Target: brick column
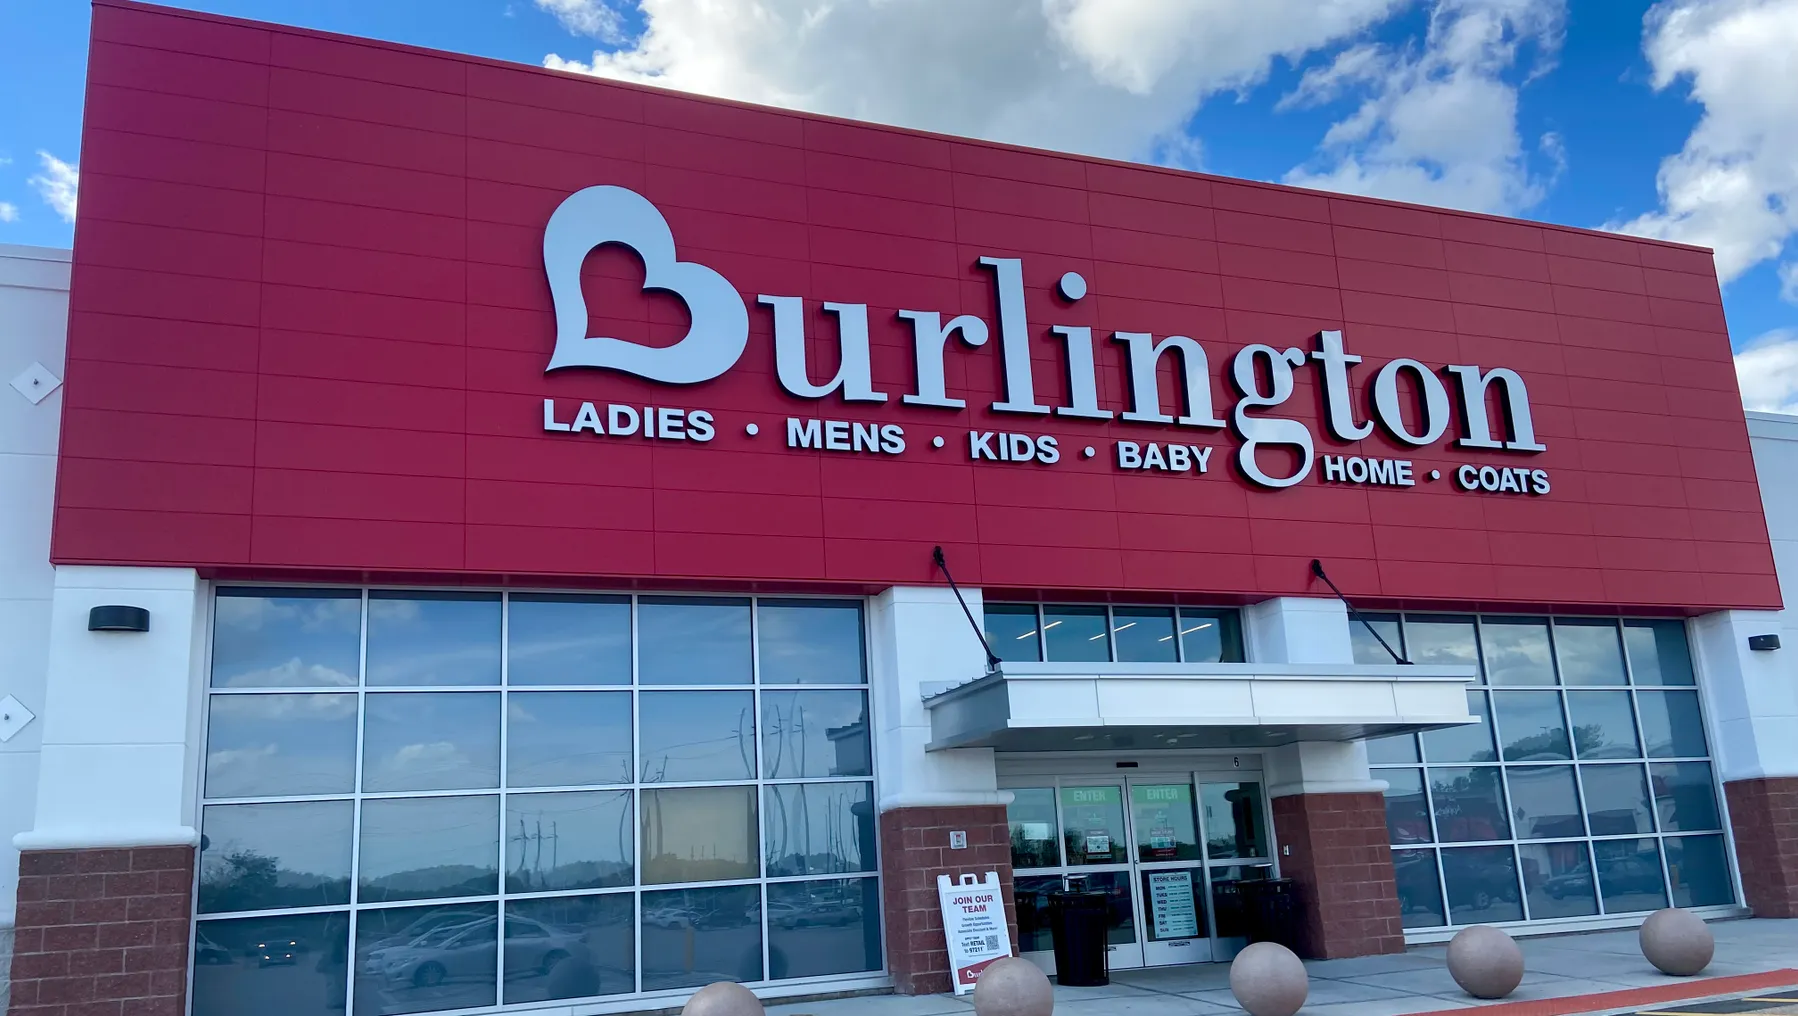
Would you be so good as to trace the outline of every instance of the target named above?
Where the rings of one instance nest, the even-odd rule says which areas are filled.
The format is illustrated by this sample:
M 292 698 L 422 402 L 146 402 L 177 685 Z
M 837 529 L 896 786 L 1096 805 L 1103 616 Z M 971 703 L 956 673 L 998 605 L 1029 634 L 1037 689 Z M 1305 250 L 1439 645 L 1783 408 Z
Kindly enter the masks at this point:
M 21 856 L 9 1016 L 183 1016 L 185 1006 L 195 855 L 192 846 L 26 851 Z
M 987 871 L 998 872 L 1014 954 L 1017 940 L 1016 914 L 1012 899 L 1009 829 L 1003 805 L 904 807 L 881 813 L 879 825 L 888 963 L 898 994 L 924 994 L 950 991 L 952 986 L 936 881 L 938 875 L 947 874 L 954 880 L 967 873 L 983 878 Z M 968 847 L 960 850 L 949 849 L 949 833 L 958 830 L 967 832 Z
M 1302 956 L 1321 959 L 1403 952 L 1404 939 L 1382 794 L 1375 792 L 1297 794 L 1274 798 L 1272 808 L 1282 875 L 1294 880 L 1303 917 Z
M 1736 854 L 1746 902 L 1757 918 L 1798 918 L 1798 777 L 1775 777 L 1731 781 L 1724 784 L 1729 808 Z

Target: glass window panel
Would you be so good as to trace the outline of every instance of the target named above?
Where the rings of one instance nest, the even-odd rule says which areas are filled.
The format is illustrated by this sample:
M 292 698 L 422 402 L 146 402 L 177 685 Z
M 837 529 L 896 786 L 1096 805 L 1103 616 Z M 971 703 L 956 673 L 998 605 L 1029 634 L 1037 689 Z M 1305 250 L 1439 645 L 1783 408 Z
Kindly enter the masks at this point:
M 1638 685 L 1692 686 L 1695 682 L 1684 622 L 1675 620 L 1632 620 L 1624 622 L 1624 635 L 1633 682 Z
M 375 590 L 370 593 L 367 644 L 367 669 L 369 686 L 430 686 L 499 685 L 501 674 L 501 601 L 498 594 L 445 592 L 403 592 Z
M 845 690 L 761 692 L 762 766 L 764 778 L 777 779 L 865 776 L 873 775 L 866 692 Z
M 1428 731 L 1421 735 L 1425 760 L 1431 763 L 1456 762 L 1489 762 L 1497 760 L 1493 745 L 1493 731 L 1487 704 L 1486 691 L 1468 690 L 1467 695 L 1469 713 L 1478 718 L 1478 722 L 1454 727 Z
M 1408 658 L 1415 664 L 1468 665 L 1477 667 L 1479 660 L 1473 618 L 1448 615 L 1407 615 L 1404 620 L 1404 631 Z
M 755 719 L 752 695 L 749 691 L 708 691 L 704 692 L 643 692 L 638 695 L 639 752 L 641 783 L 659 783 L 743 780 L 755 778 Z
M 1491 617 L 1482 619 L 1480 636 L 1487 682 L 1494 684 L 1519 685 L 1554 685 L 1555 675 L 1546 618 Z
M 630 606 L 629 598 L 553 594 L 513 594 L 509 599 L 507 680 L 510 685 L 627 685 L 631 683 Z
M 1430 795 L 1438 837 L 1444 842 L 1510 839 L 1510 830 L 1500 788 L 1500 769 L 1496 767 L 1452 767 L 1429 769 Z
M 507 784 L 512 787 L 569 786 L 631 782 L 631 694 L 627 692 L 513 692 L 507 696 L 508 754 Z
M 875 820 L 870 783 L 824 783 L 771 785 L 764 789 L 764 803 L 766 875 L 772 877 L 848 873 L 874 870 L 875 853 Z
M 1583 765 L 1578 768 L 1586 804 L 1587 818 L 1591 833 L 1600 836 L 1652 832 L 1651 806 L 1643 767 L 1639 764 L 1612 764 L 1608 765 Z
M 642 986 L 645 991 L 698 986 L 722 979 L 743 982 L 763 980 L 760 886 L 745 885 L 648 892 L 642 893 Z
M 1173 608 L 1131 607 L 1116 607 L 1113 612 L 1113 637 L 1116 643 L 1116 654 L 1118 662 L 1178 662 L 1177 634 Z
M 1361 613 L 1361 621 L 1351 618 L 1349 623 L 1354 660 L 1356 664 L 1390 664 L 1394 662 L 1392 654 L 1379 641 L 1383 638 L 1387 646 L 1402 656 L 1404 652 L 1400 631 L 1399 615 Z
M 1019 876 L 1014 879 L 1013 899 L 1018 925 L 1018 953 L 1049 952 L 1053 947 L 1050 896 L 1065 887 L 1060 875 L 1049 876 Z
M 307 591 L 241 588 L 220 590 L 216 598 L 210 682 L 213 687 L 348 687 L 358 685 L 361 632 L 361 593 L 355 590 Z
M 613 791 L 513 794 L 506 797 L 507 892 L 521 893 L 628 886 L 634 881 L 634 839 L 630 791 Z
M 1271 876 L 1272 866 L 1268 864 L 1214 865 L 1210 867 L 1211 903 L 1217 938 L 1245 940 L 1250 934 L 1250 915 L 1243 895 L 1245 882 L 1265 880 Z
M 1128 944 L 1136 941 L 1131 888 L 1131 873 L 1127 871 L 1078 873 L 1069 877 L 1070 888 L 1105 893 L 1108 900 L 1107 942 L 1112 945 Z
M 1038 629 L 1037 605 L 1032 604 L 987 604 L 984 609 L 983 631 L 992 650 L 1001 661 L 1022 662 L 1040 661 L 1041 645 Z
M 1132 817 L 1137 839 L 1137 860 L 1142 861 L 1192 860 L 1203 857 L 1199 842 L 1192 784 L 1190 780 L 1177 783 L 1153 784 L 1133 783 L 1130 787 Z
M 357 914 L 355 992 L 352 1016 L 378 1016 L 494 1005 L 497 961 L 496 903 L 362 910 Z
M 1651 786 L 1655 797 L 1661 830 L 1669 832 L 1709 831 L 1722 828 L 1710 763 L 1703 762 L 1680 762 L 1676 763 L 1654 763 L 1649 766 Z
M 362 804 L 358 880 L 360 901 L 373 902 L 495 894 L 498 890 L 498 797 L 492 796 L 365 800 Z
M 1518 849 L 1523 879 L 1527 894 L 1530 919 L 1535 920 L 1594 915 L 1598 912 L 1586 841 L 1521 844 Z
M 1446 924 L 1435 849 L 1403 849 L 1392 851 L 1396 886 L 1400 904 L 1402 925 L 1407 928 L 1441 926 Z
M 1068 865 L 1120 864 L 1126 862 L 1127 854 L 1121 786 L 1095 786 L 1063 787 L 1060 792 L 1065 853 Z
M 759 630 L 757 642 L 760 656 L 759 680 L 766 685 L 791 684 L 857 684 L 865 682 L 862 611 L 858 602 L 760 600 L 757 604 Z
M 1554 691 L 1536 692 L 1495 691 L 1493 695 L 1499 730 L 1504 740 L 1503 758 L 1506 762 L 1567 760 L 1571 758 L 1568 734 L 1562 709 L 1560 693 Z
M 1518 766 L 1505 769 L 1517 839 L 1545 839 L 1582 836 L 1586 834 L 1572 766 Z
M 1573 726 L 1574 743 L 1580 759 L 1631 758 L 1642 757 L 1629 691 L 1568 691 L 1567 702 Z
M 1442 865 L 1451 923 L 1461 925 L 1523 920 L 1513 847 L 1507 845 L 1443 849 Z
M 639 683 L 647 685 L 715 685 L 750 684 L 752 678 L 749 600 L 683 597 L 647 598 L 639 599 L 638 634 Z
M 205 794 L 211 798 L 349 793 L 354 789 L 356 742 L 356 694 L 260 694 L 256 695 L 211 695 L 205 771 Z
M 368 693 L 365 704 L 363 790 L 369 792 L 496 788 L 499 776 L 499 693 Z
M 1184 662 L 1194 663 L 1243 662 L 1245 658 L 1242 645 L 1240 615 L 1234 610 L 1200 610 L 1192 608 L 1179 608 L 1179 630 Z
M 1708 752 L 1697 691 L 1643 691 L 1637 692 L 1637 703 L 1648 756 L 1656 758 L 1687 757 L 1705 757 Z
M 1423 785 L 1423 771 L 1418 769 L 1382 769 L 1375 776 L 1388 784 L 1384 796 L 1390 843 L 1395 846 L 1403 844 L 1427 843 L 1433 840 L 1427 803 Z
M 1623 685 L 1626 681 L 1617 621 L 1602 619 L 1556 619 L 1554 626 L 1554 639 L 1563 682 L 1569 685 Z
M 504 1003 L 511 1004 L 627 993 L 635 991 L 635 902 L 631 893 L 621 893 L 510 901 L 506 902 Z
M 1046 642 L 1047 659 L 1052 662 L 1107 662 L 1111 659 L 1105 606 L 1044 605 L 1043 614 L 1043 631 Z
M 1673 906 L 1694 907 L 1733 904 L 1735 899 L 1723 836 L 1671 836 L 1663 841 L 1673 892 Z
M 1665 907 L 1667 898 L 1661 862 L 1655 839 L 1644 838 L 1633 840 L 1601 840 L 1593 842 L 1601 896 L 1606 913 L 1627 913 L 1657 910 Z
M 1007 810 L 1013 869 L 1054 867 L 1060 863 L 1056 836 L 1057 820 L 1054 788 L 1028 788 L 1013 791 L 1013 799 Z M 1021 890 L 1017 895 L 1022 898 Z
M 753 786 L 642 790 L 641 821 L 643 883 L 656 884 L 754 878 L 758 876 L 759 857 L 756 790 Z
M 882 960 L 878 880 L 866 878 L 769 884 L 768 889 L 769 979 L 781 979 L 882 970 Z
M 1366 743 L 1369 762 L 1374 765 L 1416 763 L 1420 760 L 1415 734 L 1405 734 L 1369 739 Z
M 1255 782 L 1204 784 L 1200 787 L 1204 826 L 1210 859 L 1268 857 L 1263 817 L 1260 784 Z
M 201 914 L 348 904 L 354 804 L 346 800 L 334 801 L 210 806 L 203 809 L 198 906 Z
M 338 1016 L 343 1013 L 347 991 L 348 913 L 329 913 L 205 921 L 195 927 L 191 1016 L 242 1016 L 253 1013 L 286 1016 Z

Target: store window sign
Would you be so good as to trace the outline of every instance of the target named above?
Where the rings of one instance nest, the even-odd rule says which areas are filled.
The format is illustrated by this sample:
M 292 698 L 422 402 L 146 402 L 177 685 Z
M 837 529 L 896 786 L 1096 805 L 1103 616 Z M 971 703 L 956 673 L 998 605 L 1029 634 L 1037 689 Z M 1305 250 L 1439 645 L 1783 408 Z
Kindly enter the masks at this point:
M 1191 871 L 1164 871 L 1147 873 L 1149 903 L 1155 940 L 1198 937 L 1200 933 L 1198 915 L 1194 900 Z
M 1067 404 L 1051 406 L 1038 399 L 1031 350 L 1035 333 L 1026 316 L 1022 259 L 982 256 L 977 260 L 994 284 L 1004 392 L 989 409 L 1021 418 L 1016 430 L 971 430 L 955 439 L 970 461 L 1054 466 L 1064 458 L 1057 436 L 1029 433 L 1029 417 L 1137 423 L 1204 432 L 1228 428 L 1237 437 L 1236 467 L 1250 482 L 1275 490 L 1297 484 L 1316 472 L 1324 483 L 1410 487 L 1440 479 L 1465 492 L 1544 494 L 1551 488 L 1546 470 L 1470 463 L 1449 471 L 1419 472 L 1408 459 L 1318 454 L 1309 422 L 1272 414 L 1292 398 L 1299 371 L 1312 368 L 1323 395 L 1323 424 L 1336 441 L 1360 441 L 1379 429 L 1400 446 L 1422 449 L 1440 443 L 1458 422 L 1452 447 L 1485 452 L 1537 453 L 1547 449 L 1535 436 L 1526 381 L 1510 368 L 1451 363 L 1438 369 L 1412 358 L 1393 358 L 1373 373 L 1364 403 L 1353 394 L 1352 375 L 1363 359 L 1349 352 L 1339 330 L 1317 332 L 1311 349 L 1250 344 L 1229 359 L 1227 378 L 1239 396 L 1225 414 L 1213 405 L 1211 357 L 1204 345 L 1188 336 L 1116 331 L 1109 338 L 1125 349 L 1129 408 L 1118 413 L 1099 404 L 1093 329 L 1053 323 L 1048 330 L 1060 341 L 1068 383 Z M 598 367 L 669 385 L 692 385 L 715 379 L 734 367 L 748 345 L 749 309 L 731 282 L 708 266 L 680 260 L 668 221 L 649 200 L 622 186 L 593 186 L 573 193 L 559 205 L 544 228 L 544 262 L 555 311 L 556 337 L 547 371 Z M 815 384 L 809 371 L 803 296 L 762 294 L 755 302 L 772 315 L 777 379 L 784 392 L 799 398 L 873 404 L 890 400 L 873 385 L 867 305 L 825 301 L 821 306 L 836 322 L 840 356 L 835 377 Z M 669 292 L 686 303 L 692 322 L 686 337 L 658 348 L 588 332 L 588 307 L 580 283 L 581 264 L 591 249 L 613 243 L 628 246 L 644 260 L 644 289 Z M 709 410 L 670 406 L 570 404 L 545 399 L 543 426 L 549 432 L 707 442 L 717 433 L 717 420 Z M 916 390 L 899 395 L 901 404 L 952 413 L 966 410 L 966 401 L 948 395 L 945 362 L 952 350 L 988 346 L 994 330 L 978 315 L 902 309 L 896 314 L 911 330 Z M 911 447 L 903 425 L 796 417 L 785 420 L 785 444 L 798 449 L 899 456 Z M 1211 473 L 1211 447 L 1172 436 L 1162 441 L 1113 440 L 1108 454 L 1118 470 L 1201 476 Z M 1177 364 L 1178 406 L 1164 405 L 1156 376 L 1164 359 Z M 1085 278 L 1070 271 L 1056 288 L 1069 306 L 1088 297 Z M 760 427 L 751 420 L 743 429 L 753 438 Z M 939 450 L 948 443 L 939 433 L 930 442 Z

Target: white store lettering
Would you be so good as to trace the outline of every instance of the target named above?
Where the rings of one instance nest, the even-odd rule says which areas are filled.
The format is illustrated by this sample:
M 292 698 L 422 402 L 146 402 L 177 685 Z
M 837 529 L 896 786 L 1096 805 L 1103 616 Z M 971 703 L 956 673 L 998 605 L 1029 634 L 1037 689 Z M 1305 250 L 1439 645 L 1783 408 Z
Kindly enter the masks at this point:
M 1343 443 L 1364 440 L 1378 427 L 1399 444 L 1421 448 L 1442 441 L 1458 421 L 1458 446 L 1499 452 L 1538 453 L 1547 448 L 1536 436 L 1525 380 L 1509 368 L 1456 363 L 1438 368 L 1403 356 L 1382 364 L 1358 400 L 1352 376 L 1363 358 L 1348 351 L 1341 330 L 1318 331 L 1314 350 L 1252 343 L 1230 355 L 1228 378 L 1238 397 L 1226 420 L 1213 403 L 1213 362 L 1203 341 L 1188 335 L 1114 331 L 1108 338 L 1123 351 L 1127 408 L 1118 413 L 1101 406 L 1092 328 L 1052 323 L 1040 330 L 1026 317 L 1026 266 L 1020 258 L 978 256 L 974 268 L 992 275 L 995 321 L 974 314 L 904 309 L 895 315 L 910 330 L 915 386 L 899 399 L 904 406 L 964 411 L 967 400 L 949 395 L 945 360 L 954 353 L 986 347 L 996 334 L 1004 394 L 988 404 L 989 411 L 1207 430 L 1230 428 L 1239 440 L 1236 467 L 1252 483 L 1277 490 L 1305 481 L 1318 461 L 1311 424 L 1279 413 L 1297 391 L 1295 370 L 1315 368 L 1327 436 Z M 704 265 L 678 260 L 668 223 L 650 202 L 627 188 L 600 185 L 573 193 L 556 209 L 544 231 L 544 255 L 558 325 L 549 371 L 596 366 L 667 384 L 693 384 L 715 379 L 734 367 L 748 344 L 749 308 L 727 279 Z M 607 242 L 631 246 L 645 261 L 645 287 L 671 292 L 686 304 L 692 323 L 687 335 L 671 345 L 653 347 L 613 337 L 586 335 L 589 308 L 579 285 L 579 265 L 591 249 Z M 822 302 L 822 311 L 835 320 L 839 368 L 826 383 L 816 383 L 808 370 L 805 297 L 762 293 L 755 302 L 772 315 L 777 383 L 787 394 L 804 400 L 836 396 L 845 403 L 886 403 L 890 395 L 874 388 L 867 304 Z M 544 430 L 710 441 L 711 417 L 687 409 L 609 407 L 603 422 L 592 404 L 584 402 L 566 425 L 546 399 Z M 897 455 L 905 445 L 897 425 L 788 420 L 788 447 Z M 1210 448 L 1183 443 L 1118 441 L 1117 468 L 1204 474 Z M 970 431 L 970 460 L 1054 464 L 1061 456 L 1054 437 Z M 1325 481 L 1410 486 L 1408 460 L 1324 456 Z M 1042 403 L 1035 388 L 1032 353 L 1041 340 L 1058 345 L 1067 378 L 1065 406 Z M 1546 473 L 1476 466 L 1465 491 L 1546 493 Z M 1088 296 L 1085 278 L 1067 271 L 1056 285 L 1063 303 L 1071 306 Z M 1162 404 L 1160 376 L 1164 365 L 1173 373 L 1176 405 Z

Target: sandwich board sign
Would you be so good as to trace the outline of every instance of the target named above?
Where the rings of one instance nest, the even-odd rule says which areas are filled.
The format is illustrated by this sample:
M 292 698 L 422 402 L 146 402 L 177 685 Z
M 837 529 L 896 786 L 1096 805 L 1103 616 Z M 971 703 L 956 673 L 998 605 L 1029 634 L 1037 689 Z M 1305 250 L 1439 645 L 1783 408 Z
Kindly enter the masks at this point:
M 980 974 L 995 961 L 1012 955 L 1002 893 L 997 872 L 988 871 L 983 882 L 971 874 L 962 875 L 959 882 L 952 882 L 949 875 L 938 875 L 937 882 L 955 994 L 959 995 L 972 991 Z

